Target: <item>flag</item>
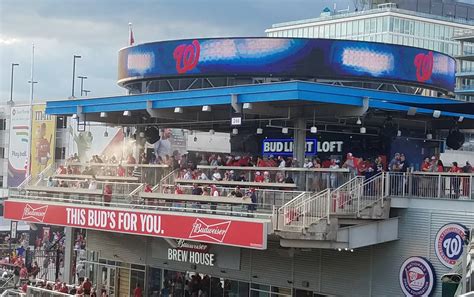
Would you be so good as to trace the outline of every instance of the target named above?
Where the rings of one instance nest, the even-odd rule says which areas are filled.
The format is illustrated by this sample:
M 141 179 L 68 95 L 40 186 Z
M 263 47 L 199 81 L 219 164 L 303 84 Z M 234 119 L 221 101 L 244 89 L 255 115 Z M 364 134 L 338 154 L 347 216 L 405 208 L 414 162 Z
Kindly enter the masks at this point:
M 135 41 L 134 40 L 133 32 L 132 28 L 132 24 L 130 22 L 129 24 L 129 44 L 130 46 L 134 44 Z

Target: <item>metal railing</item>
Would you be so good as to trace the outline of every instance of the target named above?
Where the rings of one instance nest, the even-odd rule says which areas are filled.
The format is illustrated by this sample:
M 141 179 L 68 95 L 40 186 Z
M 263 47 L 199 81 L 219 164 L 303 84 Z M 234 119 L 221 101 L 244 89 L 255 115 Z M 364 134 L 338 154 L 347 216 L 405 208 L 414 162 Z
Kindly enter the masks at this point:
M 76 196 L 72 198 L 60 198 L 48 196 L 15 194 L 12 194 L 8 199 L 17 200 L 23 200 L 39 202 L 40 201 L 47 202 L 72 204 L 77 207 L 81 205 L 94 207 L 97 206 L 102 206 L 114 208 L 121 208 L 139 210 L 144 210 L 170 212 L 184 212 L 196 214 L 196 213 L 212 215 L 218 215 L 242 217 L 249 217 L 267 219 L 272 219 L 274 206 L 270 205 L 255 210 L 249 207 L 249 204 L 241 203 L 243 204 L 235 203 L 229 205 L 224 203 L 215 205 L 214 203 L 196 202 L 183 203 L 169 202 L 160 202 L 156 205 L 140 204 L 126 201 L 126 199 L 119 201 L 112 199 L 112 202 L 106 203 L 99 201 L 90 200 L 86 197 L 80 197 Z
M 330 190 L 327 189 L 312 195 L 310 193 L 304 192 L 278 209 L 277 218 L 278 221 L 277 226 L 277 230 L 288 231 L 299 231 L 309 227 L 309 226 L 318 222 L 324 219 L 329 219 Z
M 474 200 L 474 174 L 470 173 L 452 173 L 444 172 L 440 173 L 434 172 L 412 172 L 410 173 L 387 173 L 388 185 L 388 195 L 395 197 L 426 198 L 454 199 L 467 200 Z
M 234 178 L 238 179 L 242 177 L 247 181 L 256 181 L 257 171 L 268 182 L 277 183 L 284 183 L 288 177 L 296 184 L 298 190 L 304 191 L 319 192 L 328 188 L 333 189 L 344 183 L 351 178 L 351 176 L 348 169 L 343 168 L 339 169 L 319 168 L 298 168 L 286 167 L 282 168 L 276 167 L 253 167 L 231 166 L 220 166 L 198 165 L 197 169 L 205 173 L 210 180 L 213 180 L 213 173 L 217 171 L 223 180 L 232 170 Z M 180 174 L 182 177 L 183 173 L 181 170 Z
M 73 297 L 78 295 L 75 295 L 64 293 L 43 288 L 31 286 L 28 286 L 26 296 L 39 297 L 60 297 L 65 296 L 63 297 L 69 296 Z

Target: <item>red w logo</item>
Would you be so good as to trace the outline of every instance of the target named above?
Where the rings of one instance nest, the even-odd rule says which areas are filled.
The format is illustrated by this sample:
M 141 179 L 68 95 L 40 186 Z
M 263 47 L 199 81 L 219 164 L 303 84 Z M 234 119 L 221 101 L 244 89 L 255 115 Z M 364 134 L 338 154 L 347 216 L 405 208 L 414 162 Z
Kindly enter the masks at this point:
M 200 46 L 199 41 L 195 40 L 190 44 L 182 44 L 176 47 L 173 53 L 173 56 L 176 62 L 176 69 L 179 74 L 185 73 L 195 68 L 199 60 L 200 54 Z
M 421 53 L 415 56 L 414 63 L 416 67 L 416 72 L 417 80 L 420 82 L 424 82 L 430 79 L 432 74 L 433 66 L 433 51 L 432 53 L 431 51 L 426 54 Z

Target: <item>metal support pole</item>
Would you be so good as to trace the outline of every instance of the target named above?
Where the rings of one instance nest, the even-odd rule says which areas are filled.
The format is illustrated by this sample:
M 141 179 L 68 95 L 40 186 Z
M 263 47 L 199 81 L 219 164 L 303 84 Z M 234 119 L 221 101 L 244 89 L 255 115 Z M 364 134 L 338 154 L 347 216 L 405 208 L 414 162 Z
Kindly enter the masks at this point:
M 68 284 L 72 284 L 74 279 L 73 270 L 74 265 L 73 261 L 74 259 L 73 255 L 74 251 L 74 231 L 75 229 L 71 227 L 65 227 L 65 242 L 64 247 L 65 245 L 64 256 L 64 274 L 63 281 L 67 283 Z

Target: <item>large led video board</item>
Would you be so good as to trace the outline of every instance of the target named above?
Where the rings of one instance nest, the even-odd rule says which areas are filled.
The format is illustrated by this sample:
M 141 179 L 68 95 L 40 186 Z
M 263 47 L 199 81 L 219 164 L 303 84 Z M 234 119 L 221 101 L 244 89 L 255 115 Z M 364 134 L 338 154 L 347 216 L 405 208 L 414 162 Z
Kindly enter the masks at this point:
M 216 38 L 214 39 L 200 39 L 178 40 L 148 43 L 124 48 L 119 51 L 118 71 L 120 84 L 136 80 L 183 77 L 227 77 L 231 76 L 254 77 L 278 77 L 295 79 L 313 78 L 337 80 L 376 81 L 422 86 L 447 91 L 453 91 L 455 83 L 455 60 L 450 56 L 437 52 L 419 48 L 380 43 L 342 40 L 294 38 Z

